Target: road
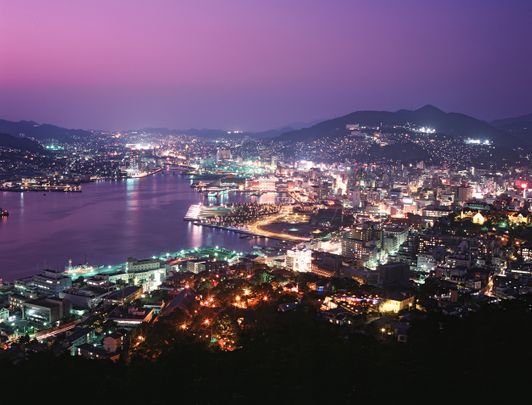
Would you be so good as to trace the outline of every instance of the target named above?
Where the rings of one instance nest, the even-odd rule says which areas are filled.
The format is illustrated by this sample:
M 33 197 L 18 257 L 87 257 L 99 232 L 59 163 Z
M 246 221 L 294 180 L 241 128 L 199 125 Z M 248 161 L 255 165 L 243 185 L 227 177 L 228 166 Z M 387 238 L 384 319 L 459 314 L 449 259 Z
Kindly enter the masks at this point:
M 252 233 L 260 236 L 281 239 L 291 241 L 309 241 L 310 238 L 279 232 L 270 231 L 262 228 L 276 222 L 281 222 L 289 216 L 292 215 L 293 210 L 293 206 L 284 206 L 281 211 L 277 214 L 269 216 L 266 218 L 258 220 L 253 223 L 249 224 L 246 228 Z
M 76 320 L 52 329 L 45 330 L 38 332 L 35 336 L 35 338 L 39 341 L 45 340 L 56 335 L 63 333 L 74 328 L 80 321 Z

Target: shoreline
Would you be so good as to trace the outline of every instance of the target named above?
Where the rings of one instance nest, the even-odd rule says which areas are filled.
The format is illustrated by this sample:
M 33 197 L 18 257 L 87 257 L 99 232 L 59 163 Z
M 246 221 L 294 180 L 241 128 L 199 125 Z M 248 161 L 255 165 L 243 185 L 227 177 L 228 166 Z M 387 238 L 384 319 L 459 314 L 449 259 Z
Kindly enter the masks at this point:
M 121 263 L 127 256 L 148 257 L 160 251 L 169 252 L 209 243 L 244 252 L 250 250 L 253 244 L 272 246 L 275 240 L 258 239 L 256 244 L 253 239 L 239 238 L 238 234 L 218 231 L 214 228 L 204 228 L 203 233 L 198 233 L 199 229 L 188 224 L 182 219 L 188 207 L 201 201 L 201 195 L 190 189 L 188 177 L 163 171 L 140 180 L 100 180 L 84 185 L 83 193 L 42 195 L 38 193 L 0 193 L 0 206 L 9 211 L 10 216 L 0 218 L 0 252 L 3 256 L 1 278 L 7 281 L 37 273 L 44 268 L 63 269 L 69 257 L 76 263 Z M 140 229 L 144 232 L 151 232 L 155 227 L 163 230 L 164 236 L 158 232 L 138 238 L 131 237 L 133 230 Z M 27 250 L 24 246 L 23 239 L 32 243 L 46 243 L 47 247 Z M 107 210 L 115 210 L 117 216 L 101 218 L 99 207 L 105 206 Z M 64 214 L 66 210 L 74 226 L 65 224 Z M 128 192 L 129 183 L 135 184 L 136 193 Z M 107 242 L 102 242 L 97 234 L 105 235 Z M 71 242 L 73 236 L 79 239 L 82 243 Z M 113 226 L 105 225 L 104 220 L 113 222 Z M 48 221 L 46 227 L 39 226 L 44 220 Z M 194 227 L 197 233 L 191 232 Z
M 277 237 L 272 237 L 260 235 L 246 229 L 231 227 L 219 225 L 210 224 L 188 219 L 183 219 L 184 221 L 191 222 L 196 226 L 204 226 L 210 228 L 219 229 L 229 231 L 236 233 L 250 236 L 259 238 L 279 240 L 282 241 L 288 241 L 284 239 Z
M 45 193 L 49 192 L 60 193 L 81 193 L 82 191 L 80 186 L 79 189 L 74 190 L 58 189 L 35 189 L 13 188 L 0 188 L 0 192 L 12 192 L 16 193 L 33 192 L 40 192 Z
M 154 175 L 163 171 L 163 167 L 150 172 L 146 173 L 140 176 L 131 176 L 116 178 L 96 178 L 92 180 L 79 182 L 74 185 L 67 184 L 54 186 L 50 186 L 49 188 L 45 188 L 44 186 L 36 188 L 8 187 L 0 187 L 0 192 L 12 192 L 16 193 L 31 192 L 40 192 L 47 193 L 45 192 L 70 193 L 81 193 L 82 189 L 81 184 L 88 184 L 111 181 L 122 181 L 130 179 L 140 179 Z
M 247 229 L 231 227 L 221 225 L 217 225 L 205 223 L 195 220 L 187 219 L 183 219 L 184 221 L 191 222 L 197 226 L 202 226 L 229 231 L 241 234 L 259 238 L 277 240 L 279 241 L 295 243 L 296 242 L 307 242 L 312 240 L 312 238 L 308 238 L 296 236 L 289 235 L 285 238 L 278 236 L 268 236 L 257 233 Z

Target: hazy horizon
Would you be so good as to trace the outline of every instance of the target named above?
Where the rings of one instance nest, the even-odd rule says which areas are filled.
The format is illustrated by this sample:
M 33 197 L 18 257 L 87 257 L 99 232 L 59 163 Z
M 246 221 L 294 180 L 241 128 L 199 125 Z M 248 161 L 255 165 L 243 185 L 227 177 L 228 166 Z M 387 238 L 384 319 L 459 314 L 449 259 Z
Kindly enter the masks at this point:
M 0 120 L 5 120 L 15 122 L 20 122 L 24 121 L 31 122 L 35 122 L 40 125 L 52 125 L 74 130 L 100 131 L 107 131 L 111 132 L 118 131 L 131 131 L 147 129 L 187 130 L 197 130 L 201 131 L 216 130 L 224 131 L 235 130 L 241 130 L 245 132 L 256 133 L 279 130 L 279 129 L 288 128 L 296 129 L 301 128 L 307 128 L 327 120 L 338 118 L 344 115 L 359 111 L 363 111 L 368 109 L 360 109 L 328 117 L 324 117 L 306 122 L 290 122 L 280 126 L 252 129 L 237 127 L 206 127 L 201 125 L 185 127 L 154 125 L 149 126 L 127 127 L 106 128 L 71 126 L 66 126 L 53 122 L 41 122 L 30 118 L 12 119 L 0 116 Z M 448 111 L 442 110 L 446 113 L 462 113 L 484 121 L 490 123 L 498 119 L 512 118 L 528 114 L 518 114 L 490 119 L 483 119 L 479 117 L 459 111 L 450 110 Z M 427 105 L 431 105 L 437 108 L 440 108 L 431 104 L 425 104 L 421 106 L 415 107 L 407 110 L 416 110 Z M 376 109 L 373 111 L 387 111 L 394 112 L 401 109 L 388 110 L 380 109 Z
M 254 131 L 280 128 L 294 122 L 311 122 L 343 115 L 358 110 L 381 110 L 416 109 L 428 103 L 449 112 L 460 112 L 488 121 L 532 112 L 532 41 L 532 2 L 524 0 L 504 2 L 488 0 L 448 1 L 443 4 L 418 0 L 372 2 L 368 1 L 292 2 L 274 0 L 266 3 L 257 1 L 164 1 L 141 2 L 112 0 L 81 3 L 60 0 L 51 2 L 12 2 L 0 0 L 0 117 L 9 120 L 30 120 L 67 127 L 115 130 L 147 127 L 240 129 Z

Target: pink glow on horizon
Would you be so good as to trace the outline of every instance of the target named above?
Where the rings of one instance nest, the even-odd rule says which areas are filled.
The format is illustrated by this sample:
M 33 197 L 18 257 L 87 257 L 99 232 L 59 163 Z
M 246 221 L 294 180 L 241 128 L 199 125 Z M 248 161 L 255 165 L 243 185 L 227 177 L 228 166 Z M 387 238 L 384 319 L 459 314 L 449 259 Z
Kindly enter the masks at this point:
M 110 128 L 143 126 L 247 128 L 261 129 L 337 115 L 359 109 L 383 109 L 414 108 L 426 103 L 433 103 L 445 109 L 460 110 L 486 117 L 532 111 L 532 95 L 526 89 L 532 86 L 532 44 L 522 38 L 531 37 L 532 2 L 514 0 L 504 7 L 491 0 L 448 1 L 444 4 L 428 1 L 262 1 L 164 1 L 73 1 L 18 1 L 0 0 L 0 119 L 31 119 L 77 127 L 99 127 Z

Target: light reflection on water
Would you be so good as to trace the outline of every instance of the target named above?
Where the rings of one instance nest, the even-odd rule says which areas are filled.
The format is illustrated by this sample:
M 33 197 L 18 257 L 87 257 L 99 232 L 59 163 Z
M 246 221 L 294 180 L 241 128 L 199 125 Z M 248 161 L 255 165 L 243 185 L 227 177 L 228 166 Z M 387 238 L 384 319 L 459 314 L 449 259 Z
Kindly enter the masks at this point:
M 226 231 L 196 226 L 182 219 L 190 204 L 199 202 L 203 197 L 190 188 L 190 181 L 185 177 L 167 172 L 149 177 L 118 182 L 103 182 L 84 185 L 82 193 L 0 193 L 0 206 L 9 210 L 11 215 L 0 223 L 0 278 L 9 279 L 33 274 L 46 267 L 63 268 L 70 257 L 75 264 L 87 261 L 92 264 L 112 264 L 122 262 L 129 256 L 141 258 L 164 252 L 193 247 L 218 245 L 233 250 L 246 251 L 255 244 L 268 244 L 264 241 L 241 239 L 238 234 Z M 228 194 L 227 202 L 238 197 Z

